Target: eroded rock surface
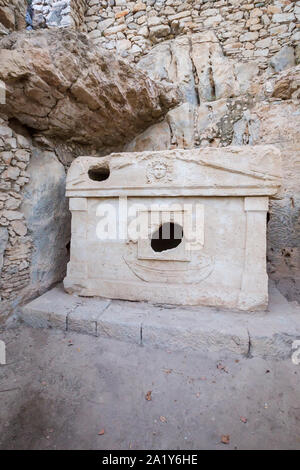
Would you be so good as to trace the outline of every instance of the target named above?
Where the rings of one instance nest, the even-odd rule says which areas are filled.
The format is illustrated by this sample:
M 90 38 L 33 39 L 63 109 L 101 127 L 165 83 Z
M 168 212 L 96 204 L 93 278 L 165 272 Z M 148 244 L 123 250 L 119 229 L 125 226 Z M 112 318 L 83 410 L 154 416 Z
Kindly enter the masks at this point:
M 32 240 L 32 253 L 30 267 L 30 279 L 26 291 L 26 297 L 33 297 L 44 292 L 48 287 L 61 280 L 64 276 L 68 257 L 67 249 L 70 233 L 70 214 L 68 208 L 68 202 L 65 196 L 65 188 L 66 174 L 63 166 L 57 159 L 54 152 L 44 151 L 33 149 L 32 156 L 28 169 L 30 180 L 24 190 L 24 197 L 21 209 L 24 214 L 26 223 Z
M 83 34 L 68 30 L 40 31 L 15 33 L 0 41 L 0 78 L 5 82 L 7 91 L 6 105 L 2 110 L 10 117 L 17 117 L 21 123 L 36 131 L 48 136 L 62 138 L 66 142 L 92 143 L 100 147 L 114 147 L 127 142 L 155 122 L 164 117 L 168 110 L 178 104 L 180 97 L 176 87 L 170 84 L 163 84 L 152 80 L 144 71 L 138 70 L 122 59 L 118 59 L 106 51 L 92 45 Z
M 0 36 L 8 34 L 10 31 L 19 30 L 25 28 L 26 23 L 25 20 L 25 16 L 28 4 L 27 0 L 0 0 Z
M 268 258 L 269 274 L 276 282 L 282 293 L 290 300 L 300 300 L 300 244 L 299 231 L 300 195 L 299 191 L 300 131 L 300 114 L 299 109 L 300 87 L 300 65 L 295 66 L 293 60 L 284 61 L 281 54 L 276 59 L 280 60 L 280 72 L 275 72 L 272 62 L 264 73 L 260 73 L 258 65 L 253 62 L 238 62 L 225 56 L 213 32 L 204 32 L 162 43 L 152 49 L 150 53 L 139 61 L 139 66 L 144 70 L 148 70 L 152 78 L 175 82 L 182 92 L 185 102 L 169 112 L 163 122 L 154 125 L 126 146 L 127 151 L 162 150 L 178 148 L 221 147 L 232 145 L 244 145 L 275 144 L 282 152 L 284 173 L 282 199 L 272 202 L 269 215 L 268 232 Z M 291 57 L 298 51 L 289 51 Z

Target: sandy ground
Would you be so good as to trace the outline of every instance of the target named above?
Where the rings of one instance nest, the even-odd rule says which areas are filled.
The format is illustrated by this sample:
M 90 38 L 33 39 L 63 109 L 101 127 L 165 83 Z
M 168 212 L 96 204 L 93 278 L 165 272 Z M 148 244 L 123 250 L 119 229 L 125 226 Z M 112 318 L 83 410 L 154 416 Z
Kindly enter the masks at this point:
M 0 366 L 0 449 L 148 449 L 182 450 L 223 449 L 300 449 L 300 367 L 293 364 L 291 360 L 274 362 L 256 358 L 249 359 L 231 355 L 212 355 L 176 353 L 83 335 L 52 330 L 38 330 L 23 326 L 0 333 L 0 339 L 7 343 L 7 364 Z M 224 435 L 229 436 L 229 444 L 224 444 L 220 441 Z

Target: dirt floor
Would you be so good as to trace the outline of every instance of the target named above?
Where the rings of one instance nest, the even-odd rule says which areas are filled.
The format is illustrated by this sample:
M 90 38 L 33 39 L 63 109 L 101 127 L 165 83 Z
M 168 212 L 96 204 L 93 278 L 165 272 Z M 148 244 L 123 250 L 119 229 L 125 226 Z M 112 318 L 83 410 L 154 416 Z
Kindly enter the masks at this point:
M 31 329 L 23 326 L 0 333 L 0 338 L 7 344 L 7 365 L 0 366 L 0 449 L 156 449 L 174 450 L 231 449 L 300 449 L 300 367 L 293 364 L 291 360 L 274 362 L 256 358 L 243 358 L 232 355 L 212 355 L 176 353 L 83 335 L 52 330 Z

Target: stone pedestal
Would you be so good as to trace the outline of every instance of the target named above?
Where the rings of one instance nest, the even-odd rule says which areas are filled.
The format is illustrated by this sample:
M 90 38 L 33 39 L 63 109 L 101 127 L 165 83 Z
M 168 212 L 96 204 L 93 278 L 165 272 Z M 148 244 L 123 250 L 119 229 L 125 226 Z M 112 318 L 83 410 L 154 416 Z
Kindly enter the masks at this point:
M 268 303 L 268 280 L 266 270 L 266 217 L 269 197 L 277 197 L 280 186 L 281 162 L 279 150 L 271 146 L 246 146 L 221 149 L 183 150 L 172 151 L 113 154 L 105 158 L 84 157 L 76 158 L 69 171 L 67 181 L 67 195 L 70 199 L 70 209 L 72 213 L 72 228 L 71 257 L 64 285 L 67 292 L 85 296 L 99 296 L 109 298 L 182 305 L 208 305 L 243 310 L 265 310 Z

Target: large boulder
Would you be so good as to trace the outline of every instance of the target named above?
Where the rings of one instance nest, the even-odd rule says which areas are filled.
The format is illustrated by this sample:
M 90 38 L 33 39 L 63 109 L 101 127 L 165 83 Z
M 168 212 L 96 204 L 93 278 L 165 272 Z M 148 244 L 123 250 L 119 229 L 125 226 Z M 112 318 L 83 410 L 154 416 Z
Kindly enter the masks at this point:
M 38 131 L 47 136 L 62 138 L 66 142 L 74 142 L 94 144 L 99 147 L 115 147 L 126 143 L 148 127 L 161 119 L 173 107 L 179 103 L 180 97 L 176 86 L 152 80 L 147 73 L 138 69 L 124 60 L 111 55 L 108 51 L 92 45 L 84 34 L 69 30 L 61 29 L 14 33 L 0 41 L 0 77 L 6 85 L 6 105 L 2 109 L 10 118 L 14 117 L 34 131 Z

